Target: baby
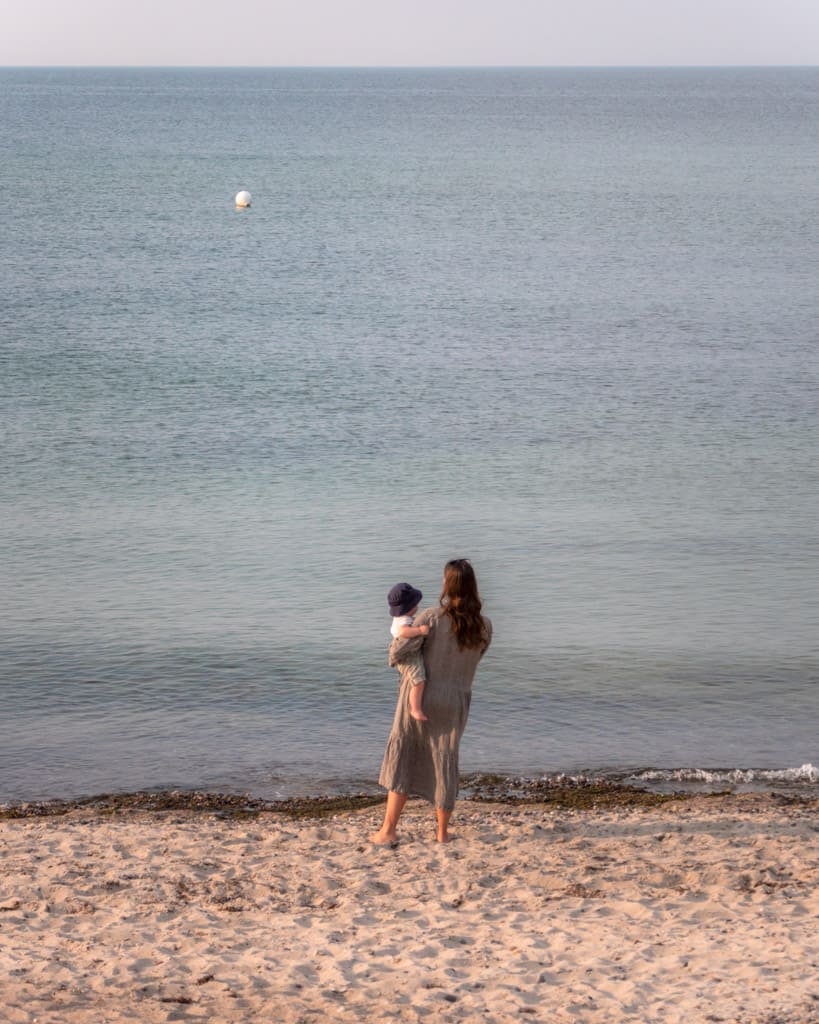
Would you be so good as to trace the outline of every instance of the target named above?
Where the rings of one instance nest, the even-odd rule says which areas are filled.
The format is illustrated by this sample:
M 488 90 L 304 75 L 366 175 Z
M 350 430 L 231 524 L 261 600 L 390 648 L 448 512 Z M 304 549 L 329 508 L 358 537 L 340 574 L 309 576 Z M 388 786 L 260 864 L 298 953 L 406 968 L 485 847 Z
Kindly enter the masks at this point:
M 414 626 L 413 619 L 423 596 L 421 592 L 407 583 L 399 583 L 390 590 L 388 597 L 389 609 L 393 619 L 390 631 L 393 641 L 428 635 L 430 630 L 428 625 Z M 390 663 L 398 668 L 402 684 L 407 679 L 410 684 L 409 700 L 411 717 L 422 722 L 429 720 L 422 710 L 422 704 L 425 685 L 425 668 L 422 654 L 420 650 L 408 653 L 398 659 L 393 658 L 391 644 Z

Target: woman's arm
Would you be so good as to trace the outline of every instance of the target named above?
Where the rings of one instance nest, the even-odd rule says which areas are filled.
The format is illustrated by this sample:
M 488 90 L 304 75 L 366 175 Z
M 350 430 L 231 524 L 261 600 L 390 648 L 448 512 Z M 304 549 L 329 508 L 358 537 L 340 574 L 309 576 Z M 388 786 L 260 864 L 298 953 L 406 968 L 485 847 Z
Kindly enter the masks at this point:
M 389 651 L 389 664 L 393 666 L 408 655 L 421 650 L 426 642 L 428 634 L 434 629 L 434 623 L 435 608 L 428 608 L 421 612 L 415 621 L 414 629 L 419 630 L 418 634 L 410 638 L 399 637 L 392 640 Z M 427 634 L 420 634 L 420 627 L 427 627 Z
M 492 640 L 493 630 L 491 620 L 484 616 L 483 619 L 485 630 L 486 642 L 482 649 L 480 657 L 482 658 L 489 646 Z

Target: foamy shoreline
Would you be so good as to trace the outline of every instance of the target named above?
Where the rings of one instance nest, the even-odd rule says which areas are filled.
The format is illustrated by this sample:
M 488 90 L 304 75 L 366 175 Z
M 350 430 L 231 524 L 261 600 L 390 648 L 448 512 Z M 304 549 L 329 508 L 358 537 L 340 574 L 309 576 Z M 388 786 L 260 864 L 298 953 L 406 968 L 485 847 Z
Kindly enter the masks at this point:
M 408 804 L 401 843 L 395 851 L 372 848 L 366 838 L 379 822 L 379 806 L 298 821 L 265 810 L 250 817 L 206 811 L 77 808 L 60 815 L 0 821 L 0 979 L 4 1018 L 11 1024 L 104 1024 L 186 1022 L 416 1021 L 685 1022 L 721 1021 L 802 1024 L 819 1021 L 819 963 L 815 947 L 819 919 L 819 802 L 750 795 L 688 798 L 644 807 L 624 806 L 582 810 L 547 805 L 499 805 L 460 801 L 453 822 L 459 840 L 444 848 L 434 844 L 431 811 L 419 801 Z
M 819 767 L 807 762 L 795 767 L 765 768 L 645 768 L 553 771 L 530 773 L 499 771 L 467 772 L 460 777 L 460 795 L 467 799 L 472 797 L 506 799 L 536 798 L 557 790 L 603 787 L 628 789 L 657 794 L 770 793 L 777 792 L 808 799 L 819 799 Z M 26 807 L 29 813 L 57 813 L 73 807 L 102 805 L 106 802 L 125 802 L 152 797 L 157 804 L 170 795 L 181 807 L 187 799 L 192 805 L 233 801 L 237 804 L 244 801 L 254 808 L 276 810 L 290 805 L 331 803 L 362 798 L 383 798 L 383 790 L 373 781 L 361 780 L 357 785 L 345 779 L 308 781 L 303 779 L 278 789 L 276 795 L 243 784 L 238 778 L 227 790 L 198 789 L 190 786 L 178 789 L 148 787 L 137 790 L 114 790 L 100 795 L 58 796 L 52 798 L 31 794 L 12 796 L 10 792 L 0 795 L 0 816 L 16 808 Z

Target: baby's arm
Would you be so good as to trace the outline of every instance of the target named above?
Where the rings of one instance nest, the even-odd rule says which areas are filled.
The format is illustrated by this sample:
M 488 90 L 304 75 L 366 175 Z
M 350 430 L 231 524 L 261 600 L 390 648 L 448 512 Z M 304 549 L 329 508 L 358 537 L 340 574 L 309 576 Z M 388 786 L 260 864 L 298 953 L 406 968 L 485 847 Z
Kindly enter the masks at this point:
M 403 625 L 397 629 L 397 637 L 401 639 L 407 639 L 421 636 L 425 636 L 429 634 L 430 629 L 428 625 L 415 626 Z

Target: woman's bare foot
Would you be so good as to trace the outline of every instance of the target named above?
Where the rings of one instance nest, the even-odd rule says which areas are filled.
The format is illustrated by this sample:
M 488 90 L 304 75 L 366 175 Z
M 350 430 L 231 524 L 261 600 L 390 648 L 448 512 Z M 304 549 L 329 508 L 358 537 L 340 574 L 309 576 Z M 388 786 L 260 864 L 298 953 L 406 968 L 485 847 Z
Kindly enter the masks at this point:
M 375 845 L 384 846 L 396 846 L 398 843 L 397 834 L 394 832 L 385 831 L 383 828 L 370 836 L 370 842 Z
M 446 843 L 451 842 L 454 837 L 449 834 L 448 827 L 451 817 L 453 811 L 436 808 L 436 829 L 437 841 L 440 843 Z
M 410 714 L 412 718 L 418 721 L 429 721 L 428 717 L 420 710 L 415 710 L 411 709 Z

